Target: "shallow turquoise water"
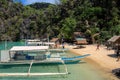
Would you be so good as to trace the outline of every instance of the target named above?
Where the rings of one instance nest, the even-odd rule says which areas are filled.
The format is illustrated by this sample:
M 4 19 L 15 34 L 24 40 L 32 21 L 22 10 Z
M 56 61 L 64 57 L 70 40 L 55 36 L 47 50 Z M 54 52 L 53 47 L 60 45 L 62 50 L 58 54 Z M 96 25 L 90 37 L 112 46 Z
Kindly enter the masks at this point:
M 108 80 L 106 79 L 101 76 L 101 73 L 97 72 L 90 66 L 86 63 L 84 62 L 76 64 L 69 64 L 67 65 L 68 71 L 70 74 L 66 75 L 62 76 L 64 75 L 54 76 L 44 76 L 28 77 L 0 77 L 0 80 L 35 80 L 33 79 L 38 80 Z M 45 72 L 60 72 L 58 71 L 63 72 L 61 71 L 65 72 L 64 71 L 63 65 L 46 65 L 48 66 L 44 65 L 36 65 L 36 66 L 34 65 L 31 72 L 42 72 L 40 73 Z M 3 66 L 3 67 L 4 68 L 0 67 L 0 72 L 4 72 L 4 70 L 7 72 L 19 72 L 17 71 L 22 72 L 27 72 L 28 70 L 28 65 L 22 65 L 20 66 L 6 66 L 8 67 Z
M 50 76 L 38 76 L 32 77 L 34 76 L 28 77 L 0 77 L 0 80 L 108 80 L 102 76 L 100 72 L 99 72 L 90 65 L 85 61 L 82 61 L 82 62 L 75 64 L 67 64 L 68 72 L 71 74 L 66 75 L 62 76 L 64 75 Z M 51 64 L 44 65 L 46 64 L 42 64 L 36 65 L 34 63 L 31 69 L 31 71 L 32 73 L 37 72 L 42 72 L 40 73 L 47 72 L 62 72 L 66 71 L 64 69 L 64 65 L 60 64 L 58 65 L 57 63 L 56 65 L 54 64 L 49 65 Z M 21 73 L 28 72 L 29 65 L 10 65 L 8 66 L 0 66 L 0 73 L 8 72 L 10 73 L 19 72 Z M 23 42 L 21 43 L 16 42 L 15 44 L 14 42 L 14 46 L 17 43 L 17 45 L 24 45 Z M 75 54 L 68 53 L 66 54 L 70 56 L 73 55 Z M 9 47 L 13 46 L 13 44 L 11 43 L 12 45 Z M 2 50 L 2 47 L 1 48 Z
M 0 50 L 7 49 L 9 49 L 13 46 L 24 46 L 25 44 L 25 42 L 0 42 Z

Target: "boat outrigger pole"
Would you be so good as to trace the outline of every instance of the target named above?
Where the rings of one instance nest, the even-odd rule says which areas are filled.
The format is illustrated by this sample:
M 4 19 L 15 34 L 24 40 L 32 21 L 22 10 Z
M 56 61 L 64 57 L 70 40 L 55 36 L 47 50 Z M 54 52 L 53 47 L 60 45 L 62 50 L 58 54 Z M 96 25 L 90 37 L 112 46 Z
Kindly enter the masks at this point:
M 67 67 L 62 59 L 61 61 L 63 64 L 65 68 L 65 72 L 61 73 L 30 73 L 33 62 L 33 59 L 30 64 L 30 66 L 28 70 L 28 73 L 0 73 L 0 76 L 46 76 L 59 75 L 64 75 L 69 74 L 67 68 Z
M 29 77 L 30 71 L 33 63 L 33 59 L 30 64 L 30 66 L 28 71 L 28 75 Z
M 61 61 L 63 64 L 64 65 L 66 74 L 68 74 L 67 66 L 66 65 L 62 59 Z

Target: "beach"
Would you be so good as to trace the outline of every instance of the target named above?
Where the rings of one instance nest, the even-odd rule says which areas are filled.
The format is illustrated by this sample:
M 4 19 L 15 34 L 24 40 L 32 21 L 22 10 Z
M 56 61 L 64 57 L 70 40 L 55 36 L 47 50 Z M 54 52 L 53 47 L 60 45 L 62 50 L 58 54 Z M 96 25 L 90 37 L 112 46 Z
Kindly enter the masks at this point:
M 119 79 L 115 77 L 112 73 L 112 70 L 118 68 L 120 68 L 120 61 L 116 61 L 117 59 L 115 55 L 115 54 L 114 50 L 107 50 L 107 47 L 103 45 L 100 45 L 99 50 L 96 50 L 97 46 L 98 45 L 82 45 L 86 48 L 80 48 L 76 49 L 76 46 L 68 45 L 70 46 L 67 45 L 64 47 L 69 48 L 70 51 L 75 54 L 82 55 L 87 54 L 91 54 L 91 55 L 81 60 L 84 60 L 92 65 L 97 69 L 103 72 L 104 74 L 104 76 L 109 77 L 109 80 L 119 80 Z

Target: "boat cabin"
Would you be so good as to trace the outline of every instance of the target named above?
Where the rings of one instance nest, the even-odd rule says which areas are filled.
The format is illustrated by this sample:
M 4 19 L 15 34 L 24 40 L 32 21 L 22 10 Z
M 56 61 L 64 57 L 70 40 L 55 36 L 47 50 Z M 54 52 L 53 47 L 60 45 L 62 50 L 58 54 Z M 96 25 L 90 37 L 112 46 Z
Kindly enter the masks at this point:
M 9 51 L 1 51 L 1 62 L 6 62 L 20 60 L 42 60 L 46 59 L 46 51 L 48 50 L 48 46 L 16 46 L 12 47 Z

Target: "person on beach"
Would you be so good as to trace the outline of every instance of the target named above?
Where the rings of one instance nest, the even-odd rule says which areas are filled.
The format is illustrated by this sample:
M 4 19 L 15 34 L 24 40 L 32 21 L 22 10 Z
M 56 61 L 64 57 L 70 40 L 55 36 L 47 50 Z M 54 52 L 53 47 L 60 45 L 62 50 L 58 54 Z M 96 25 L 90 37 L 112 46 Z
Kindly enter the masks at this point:
M 62 45 L 63 50 L 65 48 L 64 45 L 64 41 L 63 37 L 61 41 Z
M 100 44 L 98 42 L 96 50 L 99 50 Z
M 62 43 L 62 47 L 64 50 L 65 46 L 64 48 L 64 43 Z
M 119 61 L 120 57 L 120 50 L 118 49 L 117 49 L 116 53 L 117 57 L 117 60 L 115 61 Z

